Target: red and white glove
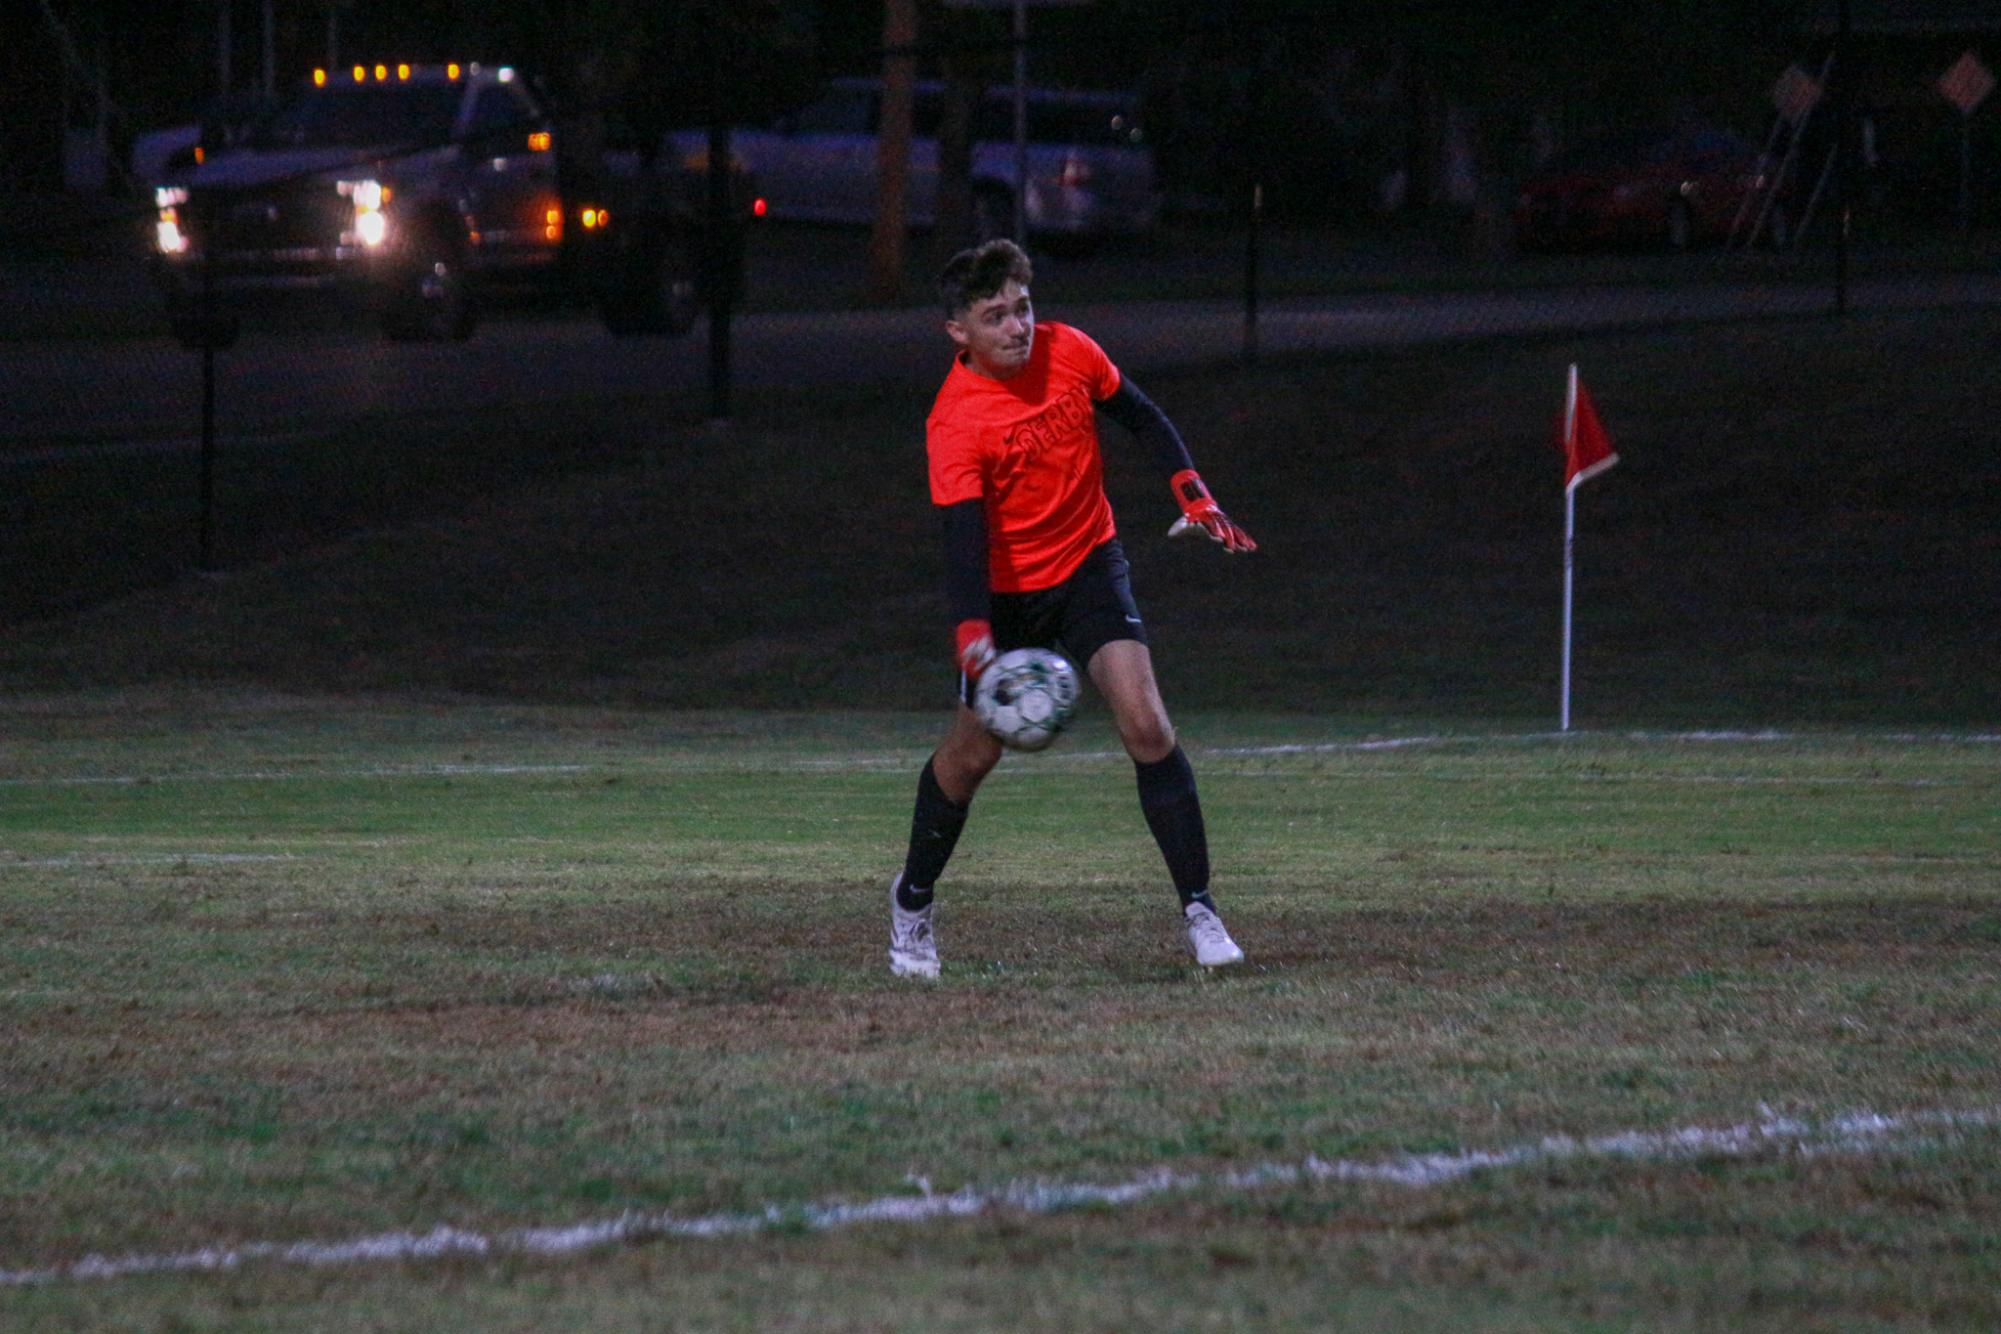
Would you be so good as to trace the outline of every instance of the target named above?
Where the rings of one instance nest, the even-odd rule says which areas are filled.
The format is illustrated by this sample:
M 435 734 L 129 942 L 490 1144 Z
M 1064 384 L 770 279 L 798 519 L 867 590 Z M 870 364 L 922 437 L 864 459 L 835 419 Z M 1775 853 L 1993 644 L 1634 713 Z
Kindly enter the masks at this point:
M 1244 529 L 1228 517 L 1219 507 L 1194 469 L 1183 469 L 1169 480 L 1184 516 L 1174 522 L 1169 531 L 1169 537 L 1182 537 L 1199 532 L 1224 545 L 1229 554 L 1241 554 L 1256 551 L 1257 544 Z
M 958 623 L 955 630 L 956 658 L 959 667 L 969 681 L 976 681 L 996 656 L 990 623 L 985 620 L 969 619 Z

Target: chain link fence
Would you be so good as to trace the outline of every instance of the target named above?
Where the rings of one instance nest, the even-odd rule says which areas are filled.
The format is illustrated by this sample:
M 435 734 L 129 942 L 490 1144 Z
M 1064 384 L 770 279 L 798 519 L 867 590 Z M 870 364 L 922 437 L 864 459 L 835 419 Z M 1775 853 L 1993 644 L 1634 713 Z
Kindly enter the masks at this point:
M 480 126 L 401 151 L 476 164 L 547 157 L 505 227 L 548 230 L 547 262 L 563 279 L 519 290 L 425 252 L 403 291 L 348 302 L 314 291 L 236 303 L 220 328 L 201 222 L 176 176 L 126 191 L 50 198 L 11 221 L 0 284 L 9 318 L 0 340 L 6 567 L 0 614 L 11 621 L 57 614 L 188 573 L 258 561 L 359 528 L 439 512 L 555 474 L 729 444 L 711 425 L 746 416 L 806 424 L 842 396 L 906 402 L 913 439 L 948 355 L 929 288 L 942 258 L 974 235 L 1022 228 L 1036 263 L 1039 313 L 1087 327 L 1133 375 L 1329 354 L 1398 357 L 1450 340 L 1501 339 L 1687 323 L 1989 305 L 1998 297 L 1996 150 L 1975 73 L 1951 61 L 1947 36 L 1904 49 L 1874 44 L 1845 98 L 1830 97 L 1834 34 L 1807 34 L 1759 124 L 1678 123 L 1658 132 L 1593 137 L 1526 113 L 1505 155 L 1449 91 L 1331 69 L 1318 87 L 1290 71 L 1257 97 L 1255 64 L 1217 94 L 1214 70 L 1173 66 L 1106 101 L 1040 95 L 1017 106 L 1005 79 L 958 89 L 947 61 L 920 58 L 901 108 L 871 80 L 819 81 L 806 102 L 758 124 L 702 127 L 592 157 L 626 154 L 624 193 L 540 142 L 541 121 Z M 338 170 L 316 161 L 208 200 L 246 225 L 277 225 L 287 189 L 339 176 L 348 245 L 368 202 L 396 223 L 398 202 L 359 194 L 382 156 Z M 1155 172 L 1156 208 L 1093 228 L 1088 205 L 1136 155 Z M 908 125 L 907 227 L 880 224 L 880 131 Z M 587 253 L 590 209 L 610 213 L 617 263 Z M 824 100 L 839 88 L 868 102 L 846 122 Z M 372 87 L 384 73 L 359 66 L 329 76 Z M 425 284 L 450 286 L 443 316 L 426 309 Z M 627 231 L 636 213 L 686 226 Z M 708 171 L 726 146 L 736 169 Z

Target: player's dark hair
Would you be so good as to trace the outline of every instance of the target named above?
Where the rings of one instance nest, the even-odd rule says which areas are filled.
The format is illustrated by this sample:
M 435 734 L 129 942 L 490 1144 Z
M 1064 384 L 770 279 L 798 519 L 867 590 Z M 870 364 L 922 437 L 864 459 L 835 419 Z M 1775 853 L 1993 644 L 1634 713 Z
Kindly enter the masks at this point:
M 1032 267 L 1028 255 L 1010 239 L 997 238 L 956 254 L 947 262 L 939 276 L 939 291 L 948 318 L 952 318 L 971 305 L 995 296 L 1010 279 L 1027 288 L 1032 284 Z

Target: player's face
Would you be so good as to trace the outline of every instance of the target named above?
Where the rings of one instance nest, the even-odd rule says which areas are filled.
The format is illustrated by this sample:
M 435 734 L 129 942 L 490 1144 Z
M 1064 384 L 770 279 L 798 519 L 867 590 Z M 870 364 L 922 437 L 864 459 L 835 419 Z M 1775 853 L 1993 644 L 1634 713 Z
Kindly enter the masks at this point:
M 1010 278 L 995 295 L 967 306 L 957 318 L 946 321 L 946 332 L 965 353 L 971 369 L 990 378 L 1005 379 L 1022 369 L 1029 359 L 1034 333 L 1034 315 L 1028 289 Z

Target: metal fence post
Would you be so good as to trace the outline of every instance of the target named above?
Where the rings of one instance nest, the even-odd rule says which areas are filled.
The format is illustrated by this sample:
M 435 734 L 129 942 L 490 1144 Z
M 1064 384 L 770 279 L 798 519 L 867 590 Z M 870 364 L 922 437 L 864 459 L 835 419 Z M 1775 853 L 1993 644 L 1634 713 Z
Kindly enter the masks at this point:
M 713 5 L 706 10 L 707 42 L 704 99 L 708 109 L 706 198 L 701 243 L 704 259 L 709 316 L 709 421 L 725 423 L 731 415 L 732 363 L 731 355 L 732 309 L 736 298 L 734 262 L 738 260 L 732 240 L 734 189 L 731 167 L 730 127 L 725 108 L 728 86 L 728 56 L 722 18 Z
M 1849 245 L 1852 221 L 1852 168 L 1850 142 L 1852 136 L 1853 72 L 1851 36 L 1851 0 L 1840 0 L 1835 59 L 1836 141 L 1834 151 L 1836 182 L 1836 314 L 1846 315 L 1849 304 Z
M 203 209 L 200 234 L 202 275 L 201 280 L 200 335 L 202 362 L 202 384 L 199 495 L 198 569 L 207 574 L 215 571 L 216 375 L 216 321 L 213 266 L 214 240 L 219 234 L 219 219 L 215 196 L 211 191 Z
M 710 419 L 720 423 L 731 416 L 732 363 L 731 344 L 736 258 L 731 229 L 735 224 L 732 209 L 733 187 L 730 158 L 730 131 L 719 109 L 713 109 L 708 134 L 707 208 L 704 242 L 709 300 L 709 357 Z
M 1247 361 L 1256 361 L 1259 349 L 1258 324 L 1262 199 L 1262 180 L 1253 180 L 1250 193 L 1245 256 L 1243 357 Z

